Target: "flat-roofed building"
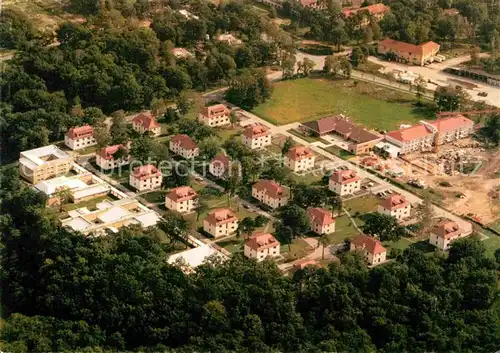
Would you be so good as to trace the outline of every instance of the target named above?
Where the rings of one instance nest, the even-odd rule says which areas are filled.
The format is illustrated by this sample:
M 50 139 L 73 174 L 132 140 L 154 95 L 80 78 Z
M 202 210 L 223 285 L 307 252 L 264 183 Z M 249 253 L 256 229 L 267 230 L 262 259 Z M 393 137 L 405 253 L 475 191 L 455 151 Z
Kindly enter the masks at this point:
M 96 154 L 96 164 L 101 168 L 105 170 L 109 170 L 123 166 L 128 165 L 131 159 L 128 148 L 122 144 L 116 144 L 118 145 L 108 146 L 97 151 Z
M 307 213 L 310 224 L 310 230 L 320 235 L 323 234 L 329 234 L 335 232 L 335 220 L 332 216 L 331 212 L 322 208 L 308 208 Z
M 251 149 L 256 149 L 263 148 L 267 146 L 271 145 L 272 141 L 271 140 L 271 133 L 267 127 L 261 124 L 254 124 L 246 127 L 242 135 L 242 143 L 246 146 Z
M 141 134 L 148 132 L 155 137 L 161 135 L 161 125 L 157 121 L 155 117 L 150 113 L 139 113 L 132 121 L 132 126 L 134 130 Z
M 441 221 L 435 225 L 431 231 L 429 242 L 441 250 L 446 251 L 450 249 L 452 242 L 460 238 L 468 236 L 472 232 L 466 232 L 455 222 L 447 219 Z
M 238 227 L 238 219 L 232 210 L 225 208 L 218 208 L 210 211 L 206 217 L 203 222 L 203 227 L 204 231 L 216 238 L 230 235 L 235 233 Z
M 252 186 L 252 196 L 259 201 L 273 209 L 283 206 L 287 204 L 289 200 L 289 192 L 288 188 L 282 186 L 272 180 L 261 179 L 256 183 Z
M 165 205 L 167 209 L 181 213 L 189 213 L 195 211 L 198 204 L 198 195 L 195 190 L 188 186 L 183 186 L 172 189 L 166 196 L 165 199 Z
M 254 232 L 244 244 L 244 255 L 249 258 L 253 258 L 260 262 L 261 261 L 268 257 L 276 257 L 280 255 L 280 242 L 272 235 L 268 233 L 260 232 Z
M 369 265 L 374 266 L 385 262 L 386 260 L 387 250 L 383 246 L 381 242 L 373 237 L 362 235 L 360 235 L 351 240 L 350 247 L 350 251 L 360 251 Z
M 392 194 L 380 201 L 377 210 L 379 213 L 391 216 L 401 221 L 410 217 L 411 207 L 410 203 L 403 196 L 399 194 Z
M 339 170 L 332 174 L 329 180 L 329 189 L 337 194 L 341 196 L 349 195 L 361 190 L 361 179 L 354 170 Z
M 305 171 L 310 170 L 314 168 L 315 160 L 315 156 L 311 149 L 307 147 L 303 146 L 294 146 L 289 149 L 284 158 L 284 164 L 290 169 L 295 172 Z
M 129 184 L 133 187 L 139 191 L 152 190 L 161 187 L 162 181 L 163 180 L 162 173 L 152 164 L 136 167 L 129 176 Z
M 73 157 L 60 149 L 54 145 L 50 145 L 30 150 L 24 151 L 20 153 L 19 166 L 20 175 L 25 179 L 34 184 L 36 184 L 43 180 L 54 178 L 54 177 L 68 173 L 71 169 L 73 165 Z
M 94 128 L 88 124 L 83 126 L 70 128 L 65 135 L 64 141 L 66 146 L 73 150 L 77 150 L 96 145 L 97 142 L 94 136 Z
M 187 135 L 183 134 L 179 134 L 172 137 L 169 143 L 169 149 L 173 152 L 181 156 L 186 159 L 190 159 L 199 156 L 199 149 L 196 143 Z
M 213 127 L 229 125 L 230 123 L 230 111 L 225 104 L 217 104 L 205 108 L 199 113 L 198 117 L 198 121 L 199 121 L 208 126 Z

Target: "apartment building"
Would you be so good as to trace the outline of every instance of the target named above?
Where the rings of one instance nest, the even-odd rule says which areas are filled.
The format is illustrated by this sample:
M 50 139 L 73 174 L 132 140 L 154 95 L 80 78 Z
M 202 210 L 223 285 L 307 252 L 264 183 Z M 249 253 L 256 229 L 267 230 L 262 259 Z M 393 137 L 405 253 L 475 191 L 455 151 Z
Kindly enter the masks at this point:
M 262 203 L 273 209 L 283 206 L 287 204 L 289 199 L 289 192 L 288 188 L 282 186 L 272 180 L 266 180 L 262 179 L 255 183 L 252 187 L 252 197 L 253 197 Z
M 161 127 L 154 116 L 150 113 L 141 113 L 135 117 L 132 121 L 132 126 L 134 130 L 141 134 L 148 132 L 155 137 L 161 135 Z
M 285 166 L 295 172 L 305 171 L 310 170 L 314 168 L 315 159 L 315 155 L 313 154 L 312 150 L 307 147 L 303 146 L 292 146 L 286 154 L 284 158 L 284 162 Z
M 218 178 L 222 178 L 229 169 L 230 160 L 228 156 L 222 155 L 216 155 L 211 161 L 209 165 L 209 173 Z
M 339 170 L 334 173 L 330 176 L 329 183 L 329 190 L 330 190 L 341 196 L 349 195 L 361 190 L 361 178 L 357 176 L 356 172 L 353 170 Z
M 105 170 L 109 170 L 123 166 L 128 165 L 131 159 L 128 148 L 122 144 L 116 144 L 118 145 L 109 146 L 101 149 L 96 152 L 96 164 L 101 168 Z
M 149 164 L 134 168 L 132 172 L 129 176 L 129 184 L 133 187 L 139 191 L 150 190 L 160 188 L 163 180 L 162 173 L 153 164 Z
M 263 260 L 268 257 L 276 257 L 280 255 L 280 242 L 275 239 L 274 236 L 268 233 L 258 232 L 254 232 L 244 244 L 244 254 L 246 257 L 255 259 L 259 262 Z
M 320 235 L 325 234 L 329 234 L 335 232 L 335 220 L 332 216 L 331 212 L 322 208 L 308 208 L 307 213 L 310 224 L 310 230 Z
M 196 143 L 187 135 L 183 134 L 179 134 L 172 137 L 169 143 L 169 150 L 181 156 L 186 159 L 190 159 L 199 156 L 199 149 Z
M 94 128 L 89 125 L 83 125 L 85 126 L 75 127 L 71 128 L 66 132 L 64 140 L 66 146 L 73 150 L 77 150 L 96 145 L 97 143 L 94 136 Z
M 263 148 L 270 145 L 272 141 L 271 140 L 271 133 L 267 127 L 261 124 L 255 124 L 246 127 L 242 135 L 242 143 L 246 146 L 251 149 L 256 149 Z
M 65 174 L 71 170 L 73 165 L 73 157 L 60 149 L 54 145 L 46 146 L 21 152 L 19 162 L 19 171 L 21 176 L 25 179 L 34 184 L 36 184 L 40 181 L 53 178 L 57 176 Z
M 165 205 L 167 209 L 181 213 L 189 213 L 195 211 L 198 204 L 198 195 L 195 190 L 188 186 L 183 186 L 172 189 L 166 196 L 165 201 Z
M 367 6 L 358 8 L 352 8 L 342 9 L 342 12 L 346 18 L 348 18 L 357 14 L 364 15 L 360 24 L 360 27 L 363 28 L 369 25 L 372 19 L 376 22 L 378 22 L 383 19 L 385 15 L 390 9 L 389 7 L 381 3 L 371 5 Z
M 198 121 L 208 126 L 213 127 L 229 125 L 230 123 L 230 111 L 225 104 L 217 104 L 205 108 L 199 113 L 198 117 Z
M 445 219 L 435 225 L 431 231 L 429 240 L 430 244 L 435 246 L 442 251 L 446 251 L 450 249 L 452 242 L 458 239 L 468 236 L 472 232 L 465 232 L 456 222 L 446 219 Z
M 238 219 L 233 212 L 233 211 L 227 208 L 218 208 L 210 211 L 206 217 L 203 222 L 203 227 L 204 231 L 216 238 L 230 235 L 235 233 L 238 227 Z
M 425 63 L 432 62 L 439 51 L 440 45 L 432 41 L 419 45 L 399 41 L 387 38 L 379 42 L 378 47 L 378 54 L 386 54 L 391 53 L 395 59 L 401 62 L 413 65 L 424 66 Z
M 387 253 L 386 249 L 383 247 L 382 243 L 373 237 L 362 235 L 360 235 L 351 240 L 350 247 L 350 251 L 360 251 L 363 255 L 365 259 L 370 266 L 374 266 L 385 262 Z
M 406 219 L 410 217 L 411 207 L 410 203 L 403 196 L 399 194 L 391 194 L 386 198 L 380 201 L 379 206 L 378 204 L 377 212 L 394 217 L 400 221 Z

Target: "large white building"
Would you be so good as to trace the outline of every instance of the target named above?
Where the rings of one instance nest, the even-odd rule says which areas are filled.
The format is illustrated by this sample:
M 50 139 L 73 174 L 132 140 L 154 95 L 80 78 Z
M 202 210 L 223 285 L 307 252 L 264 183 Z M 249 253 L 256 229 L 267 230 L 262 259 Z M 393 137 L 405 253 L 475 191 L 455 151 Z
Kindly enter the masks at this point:
M 56 176 L 63 175 L 71 170 L 73 163 L 73 157 L 65 152 L 64 152 L 54 145 L 50 145 L 30 150 L 24 151 L 20 153 L 19 166 L 20 175 L 31 183 L 35 184 L 40 181 L 52 178 Z
M 362 235 L 360 235 L 351 240 L 350 247 L 350 251 L 360 251 L 369 265 L 374 266 L 385 262 L 386 260 L 387 250 L 383 246 L 381 242 L 373 237 Z
M 186 159 L 196 158 L 199 154 L 199 149 L 196 143 L 187 135 L 183 134 L 179 134 L 172 137 L 169 143 L 169 149 L 173 152 L 181 156 Z
M 231 209 L 224 208 L 218 208 L 210 211 L 206 217 L 203 222 L 203 227 L 204 231 L 216 238 L 230 235 L 235 233 L 238 227 L 238 219 Z
M 101 168 L 105 170 L 109 170 L 130 164 L 131 157 L 129 154 L 128 148 L 122 144 L 117 145 L 109 146 L 101 149 L 96 152 L 96 164 Z M 120 155 L 117 154 L 120 153 Z
M 309 147 L 302 146 L 292 146 L 286 154 L 284 158 L 284 164 L 290 169 L 295 172 L 305 171 L 310 170 L 314 168 L 315 160 L 315 156 Z
M 322 208 L 308 208 L 307 212 L 310 224 L 310 230 L 320 235 L 323 234 L 329 234 L 335 232 L 335 220 L 332 216 L 331 212 Z
M 460 228 L 460 227 L 456 222 L 446 219 L 436 224 L 431 231 L 429 242 L 438 248 L 443 251 L 449 250 L 452 243 L 456 240 L 467 236 L 471 234 L 471 231 L 467 232 Z
M 289 190 L 272 180 L 267 180 L 263 179 L 260 180 L 252 186 L 252 196 L 259 201 L 273 209 L 283 206 L 287 204 L 289 199 Z
M 251 149 L 256 149 L 263 148 L 272 144 L 271 133 L 267 127 L 261 124 L 255 124 L 246 127 L 242 135 L 242 143 L 246 146 Z
M 94 136 L 94 127 L 87 125 L 82 126 L 70 128 L 65 135 L 64 141 L 66 146 L 73 150 L 77 150 L 96 145 L 97 142 Z
M 275 239 L 272 235 L 268 233 L 258 232 L 254 232 L 244 244 L 244 255 L 249 258 L 253 258 L 260 262 L 261 261 L 268 257 L 276 257 L 280 255 L 280 242 Z
M 349 195 L 361 190 L 361 180 L 353 170 L 339 170 L 332 174 L 329 180 L 329 189 L 337 194 L 341 196 Z
M 165 199 L 165 205 L 167 209 L 181 213 L 189 213 L 195 211 L 198 204 L 198 195 L 195 190 L 188 186 L 183 186 L 172 189 L 166 196 Z
M 379 213 L 391 216 L 401 221 L 410 217 L 411 206 L 409 202 L 402 195 L 398 194 L 391 194 L 386 198 L 382 200 L 379 204 L 377 210 Z
M 225 104 L 217 104 L 205 108 L 200 112 L 198 116 L 198 120 L 202 123 L 208 126 L 213 127 L 229 125 L 230 123 L 230 111 Z
M 149 113 L 139 113 L 132 121 L 132 126 L 134 130 L 141 134 L 148 132 L 155 137 L 161 135 L 161 125 L 157 122 L 156 118 Z
M 152 190 L 161 187 L 162 181 L 163 180 L 161 171 L 159 171 L 152 163 L 147 165 L 141 166 L 134 168 L 133 172 L 129 176 L 129 184 L 133 187 L 139 191 Z

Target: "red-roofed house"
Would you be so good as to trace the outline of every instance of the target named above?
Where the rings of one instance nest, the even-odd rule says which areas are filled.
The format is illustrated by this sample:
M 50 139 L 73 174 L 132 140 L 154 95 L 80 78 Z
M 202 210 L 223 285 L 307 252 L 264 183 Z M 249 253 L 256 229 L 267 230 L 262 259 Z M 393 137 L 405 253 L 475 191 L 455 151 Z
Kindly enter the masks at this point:
M 329 189 L 337 194 L 341 196 L 349 195 L 361 190 L 361 178 L 352 170 L 339 170 L 332 174 L 329 180 Z
M 329 234 L 335 232 L 335 219 L 332 217 L 331 212 L 321 208 L 309 208 L 307 212 L 310 223 L 310 230 L 318 234 Z
M 427 62 L 432 62 L 439 51 L 440 45 L 432 41 L 419 45 L 398 41 L 387 38 L 379 42 L 378 47 L 378 53 L 381 54 L 393 53 L 398 61 L 400 61 L 414 65 L 422 66 Z
M 284 164 L 290 169 L 295 172 L 304 171 L 309 170 L 314 168 L 315 156 L 309 147 L 302 146 L 292 146 L 286 154 L 284 158 Z
M 280 242 L 275 239 L 274 236 L 268 233 L 258 232 L 254 232 L 244 244 L 244 255 L 249 258 L 257 259 L 257 261 L 261 261 L 268 257 L 275 257 L 280 255 Z
M 389 7 L 381 3 L 375 4 L 359 8 L 352 8 L 342 9 L 342 12 L 346 18 L 356 14 L 366 14 L 360 24 L 360 27 L 365 27 L 370 24 L 370 18 L 374 19 L 377 22 L 383 19 L 386 13 L 390 10 Z
M 198 116 L 198 120 L 208 126 L 212 127 L 228 125 L 230 124 L 230 111 L 225 104 L 217 104 L 205 108 L 200 112 Z
M 242 143 L 251 149 L 255 149 L 262 148 L 271 144 L 271 134 L 268 128 L 261 124 L 255 124 L 246 127 L 242 135 Z
M 122 144 L 110 146 L 101 149 L 96 152 L 96 164 L 104 170 L 108 170 L 120 167 L 129 164 L 131 158 L 129 154 L 128 148 Z M 119 152 L 119 157 L 115 156 Z
M 91 146 L 98 144 L 94 137 L 94 131 L 93 127 L 88 125 L 83 126 L 70 128 L 65 135 L 65 145 L 71 149 L 74 150 L 82 149 Z
M 139 166 L 133 169 L 133 172 L 129 176 L 129 184 L 133 187 L 139 191 L 150 190 L 161 187 L 162 179 L 162 174 L 153 164 L 147 164 L 149 165 Z
M 369 265 L 373 266 L 377 265 L 386 261 L 386 257 L 387 253 L 386 249 L 383 247 L 382 243 L 373 237 L 362 235 L 360 235 L 355 238 L 351 240 L 350 249 L 352 251 L 358 251 L 362 252 L 365 258 Z
M 452 142 L 459 139 L 465 138 L 469 136 L 473 133 L 474 129 L 474 122 L 460 114 L 449 117 L 438 119 L 434 121 L 424 123 L 434 126 L 437 130 L 434 143 L 440 145 Z
M 299 2 L 303 7 L 307 7 L 311 9 L 318 10 L 323 10 L 327 8 L 327 2 L 324 0 L 299 0 Z
M 229 168 L 230 160 L 228 156 L 222 155 L 216 155 L 211 161 L 209 165 L 209 172 L 214 176 L 221 179 Z
M 195 210 L 198 204 L 198 194 L 189 186 L 183 186 L 172 189 L 166 196 L 165 199 L 165 205 L 167 209 L 181 213 L 187 213 L 191 212 Z
M 380 201 L 377 210 L 379 213 L 388 215 L 394 217 L 399 220 L 403 220 L 410 217 L 411 205 L 402 195 L 393 193 L 386 198 Z
M 161 128 L 160 124 L 156 120 L 150 113 L 139 113 L 132 121 L 132 126 L 134 130 L 142 134 L 149 132 L 154 136 L 159 136 L 161 133 Z
M 434 134 L 432 130 L 426 125 L 421 124 L 416 126 L 408 127 L 403 129 L 392 131 L 386 134 L 385 140 L 401 148 L 400 154 L 410 153 L 416 151 L 423 151 L 431 149 L 433 144 L 434 138 Z
M 446 219 L 436 224 L 433 228 L 430 235 L 430 244 L 435 246 L 443 251 L 449 250 L 452 242 L 460 238 L 466 237 L 471 232 L 466 232 L 462 229 L 459 226 L 456 222 Z
M 216 238 L 218 237 L 230 235 L 236 232 L 238 225 L 238 219 L 230 209 L 224 208 L 218 208 L 210 211 L 205 219 L 204 218 L 203 227 L 204 231 Z
M 289 199 L 289 192 L 287 188 L 280 185 L 272 180 L 267 180 L 263 179 L 260 180 L 252 186 L 252 196 L 259 201 L 273 209 L 283 206 L 287 204 Z
M 186 159 L 194 158 L 199 155 L 199 149 L 196 143 L 187 135 L 183 134 L 179 134 L 172 137 L 169 143 L 169 149 L 173 152 L 181 156 Z

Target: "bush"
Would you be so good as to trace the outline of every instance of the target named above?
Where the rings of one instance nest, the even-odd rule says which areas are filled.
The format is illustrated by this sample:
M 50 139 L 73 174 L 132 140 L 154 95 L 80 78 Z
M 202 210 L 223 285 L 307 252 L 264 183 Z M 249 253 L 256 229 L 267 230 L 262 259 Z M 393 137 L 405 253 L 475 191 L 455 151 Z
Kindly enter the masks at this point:
M 297 49 L 308 54 L 315 55 L 331 55 L 335 52 L 334 51 L 331 47 L 322 45 L 305 45 L 307 46 L 300 47 Z
M 392 248 L 389 253 L 389 258 L 396 258 L 401 255 L 403 251 L 400 249 L 396 248 Z
M 442 181 L 438 183 L 440 184 L 439 185 L 443 187 L 451 187 L 452 185 L 447 181 Z

